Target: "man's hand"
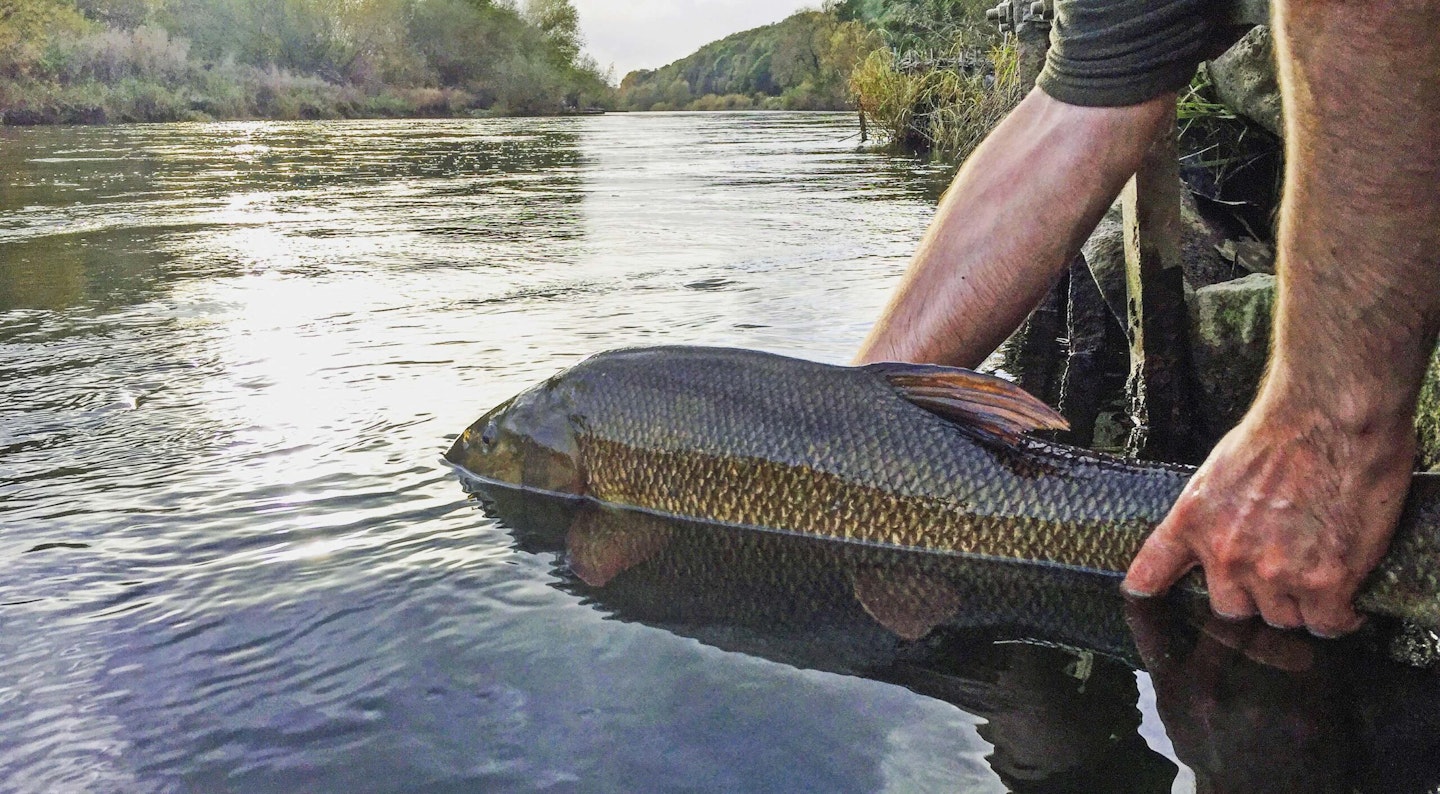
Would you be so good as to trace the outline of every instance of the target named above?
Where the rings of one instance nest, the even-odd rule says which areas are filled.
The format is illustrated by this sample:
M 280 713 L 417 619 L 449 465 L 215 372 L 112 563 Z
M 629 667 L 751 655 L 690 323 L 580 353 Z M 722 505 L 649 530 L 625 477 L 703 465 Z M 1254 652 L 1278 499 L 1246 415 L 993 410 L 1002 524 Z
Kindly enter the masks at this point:
M 1351 603 L 1358 586 L 1387 549 L 1409 484 L 1415 444 L 1411 425 L 1417 393 L 1440 328 L 1440 81 L 1395 81 L 1385 74 L 1435 74 L 1440 67 L 1440 1 L 1276 0 L 1275 29 L 1287 135 L 1285 189 L 1277 241 L 1279 283 L 1271 367 L 1258 400 L 1241 424 L 1221 441 L 1131 566 L 1126 587 L 1140 595 L 1160 592 L 1196 563 L 1205 569 L 1215 612 L 1238 618 L 1258 614 L 1277 627 L 1305 626 L 1318 635 L 1338 635 L 1359 625 Z
M 1123 587 L 1134 595 L 1160 594 L 1197 563 L 1204 569 L 1214 612 L 1234 620 L 1260 615 L 1272 627 L 1305 628 L 1320 636 L 1338 636 L 1354 630 L 1361 623 L 1351 604 L 1360 584 L 1385 553 L 1409 486 L 1415 442 L 1408 420 L 1356 424 L 1333 421 L 1311 407 L 1285 409 L 1263 397 L 1242 422 L 1221 441 L 1190 482 L 1165 521 L 1152 534 L 1132 564 Z

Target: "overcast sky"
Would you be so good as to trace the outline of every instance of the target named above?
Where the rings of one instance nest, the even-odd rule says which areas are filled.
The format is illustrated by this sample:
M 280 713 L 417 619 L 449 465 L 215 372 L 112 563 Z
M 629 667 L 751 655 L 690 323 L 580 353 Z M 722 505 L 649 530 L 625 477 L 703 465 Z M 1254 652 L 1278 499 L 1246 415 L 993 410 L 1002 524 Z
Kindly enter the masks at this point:
M 821 0 L 573 0 L 585 39 L 585 51 L 594 56 L 602 70 L 614 64 L 617 80 L 633 69 L 659 67 L 686 56 L 705 44 L 739 31 L 779 21 L 802 8 L 818 8 Z

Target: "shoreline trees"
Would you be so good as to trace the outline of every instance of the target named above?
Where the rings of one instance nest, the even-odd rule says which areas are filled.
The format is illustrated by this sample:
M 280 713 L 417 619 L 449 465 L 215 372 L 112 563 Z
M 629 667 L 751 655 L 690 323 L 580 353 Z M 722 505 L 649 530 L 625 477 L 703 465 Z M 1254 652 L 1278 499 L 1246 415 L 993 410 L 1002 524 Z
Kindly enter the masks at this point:
M 501 0 L 0 0 L 0 111 L 6 124 L 273 118 L 283 119 L 409 116 L 546 114 L 610 106 L 614 91 L 592 61 L 582 56 L 577 17 L 569 0 L 530 0 L 522 9 Z

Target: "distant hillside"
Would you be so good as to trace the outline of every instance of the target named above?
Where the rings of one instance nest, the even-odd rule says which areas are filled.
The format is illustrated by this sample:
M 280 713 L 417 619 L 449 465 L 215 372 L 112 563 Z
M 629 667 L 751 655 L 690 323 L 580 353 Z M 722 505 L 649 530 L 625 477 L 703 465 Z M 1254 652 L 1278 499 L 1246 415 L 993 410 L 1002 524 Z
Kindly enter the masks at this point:
M 869 25 L 832 7 L 825 12 L 803 11 L 775 24 L 744 31 L 706 45 L 694 54 L 659 69 L 630 72 L 622 81 L 616 103 L 621 110 L 809 109 L 845 109 L 855 107 L 848 80 L 856 65 L 883 43 Z

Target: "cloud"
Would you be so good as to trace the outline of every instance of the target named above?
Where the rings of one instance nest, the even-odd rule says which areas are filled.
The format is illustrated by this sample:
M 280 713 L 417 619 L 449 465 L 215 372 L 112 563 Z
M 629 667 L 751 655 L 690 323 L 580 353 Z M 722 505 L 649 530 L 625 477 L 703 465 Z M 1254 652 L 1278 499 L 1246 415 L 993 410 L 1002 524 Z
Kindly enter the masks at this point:
M 659 67 L 690 54 L 703 45 L 739 31 L 777 22 L 801 9 L 818 7 L 820 0 L 572 0 L 579 14 L 581 27 L 586 40 L 585 50 L 604 68 L 614 64 L 617 79 L 633 69 Z

